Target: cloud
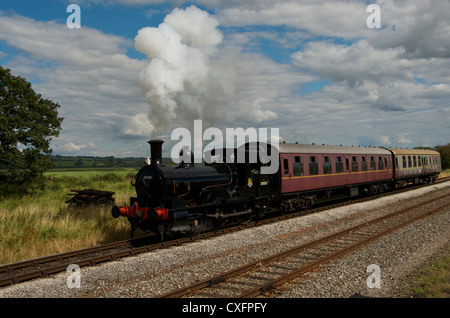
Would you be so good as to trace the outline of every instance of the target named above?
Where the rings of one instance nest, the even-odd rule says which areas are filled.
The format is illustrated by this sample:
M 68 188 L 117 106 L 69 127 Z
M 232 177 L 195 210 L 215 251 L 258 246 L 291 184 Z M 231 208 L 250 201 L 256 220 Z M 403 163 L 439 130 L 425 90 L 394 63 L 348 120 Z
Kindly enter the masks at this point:
M 258 5 L 252 6 L 246 5 L 229 7 L 222 10 L 219 15 L 219 19 L 223 25 L 228 26 L 262 25 L 281 26 L 289 26 L 301 30 L 306 30 L 311 34 L 317 36 L 328 36 L 348 38 L 353 38 L 366 35 L 368 31 L 366 24 L 367 15 L 365 4 L 357 1 L 334 1 L 330 2 L 320 1 L 264 1 Z
M 450 22 L 448 18 L 448 12 L 450 12 L 450 1 L 434 1 L 430 0 L 420 1 L 408 1 L 404 0 L 396 1 L 389 1 L 383 0 L 377 2 L 380 4 L 383 23 L 387 26 L 379 32 L 371 33 L 369 39 L 373 46 L 380 49 L 399 48 L 403 49 L 403 57 L 409 59 L 432 58 L 450 58 L 450 42 L 449 38 L 450 30 Z
M 96 148 L 93 143 L 81 144 L 77 145 L 71 142 L 68 143 L 61 146 L 63 147 L 61 147 L 65 152 L 70 153 L 78 153 L 81 151 L 85 151 L 90 150 L 88 151 L 97 150 L 97 146 Z
M 129 58 L 125 53 L 132 45 L 132 40 L 117 36 L 103 33 L 101 31 L 84 26 L 80 29 L 68 29 L 65 24 L 59 24 L 55 22 L 42 22 L 18 15 L 10 15 L 0 12 L 0 39 L 18 51 L 17 55 L 9 59 L 7 65 L 14 74 L 18 74 L 33 82 L 33 88 L 44 97 L 60 103 L 59 116 L 65 117 L 59 139 L 65 142 L 53 143 L 55 152 L 76 151 L 76 147 L 68 148 L 64 145 L 79 145 L 86 139 L 98 144 L 104 139 L 121 140 L 129 139 L 132 134 L 126 128 L 114 129 L 114 127 L 122 127 L 133 121 L 136 114 L 144 112 L 146 103 L 135 83 L 139 72 L 145 64 L 145 62 Z M 147 125 L 147 137 L 143 137 L 144 133 L 143 125 L 139 125 L 139 133 L 134 134 L 135 138 L 149 138 L 152 126 Z M 94 147 L 77 149 L 81 152 L 92 151 Z
M 311 72 L 336 82 L 345 81 L 352 86 L 361 84 L 365 81 L 379 82 L 386 82 L 398 80 L 413 80 L 414 76 L 412 72 L 414 63 L 401 58 L 403 50 L 399 48 L 393 49 L 378 50 L 373 47 L 365 40 L 361 40 L 349 45 L 341 45 L 325 42 L 311 42 L 307 44 L 303 51 L 297 52 L 292 55 L 293 64 L 303 69 L 307 69 Z

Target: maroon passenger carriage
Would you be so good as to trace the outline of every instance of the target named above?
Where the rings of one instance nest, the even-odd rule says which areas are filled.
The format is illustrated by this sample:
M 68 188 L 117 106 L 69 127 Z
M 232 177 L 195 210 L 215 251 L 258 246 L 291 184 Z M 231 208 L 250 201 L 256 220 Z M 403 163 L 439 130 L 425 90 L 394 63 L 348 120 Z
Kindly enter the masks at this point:
M 283 204 L 288 210 L 300 207 L 307 207 L 318 201 L 330 199 L 334 197 L 357 196 L 363 193 L 372 194 L 385 191 L 393 179 L 393 173 L 392 154 L 389 150 L 381 148 L 339 146 L 311 145 L 280 143 L 279 147 L 280 159 L 281 195 L 288 199 L 289 205 Z
M 366 147 L 357 147 L 295 144 L 281 143 L 279 147 L 280 167 L 277 178 L 281 180 L 281 187 L 278 191 L 281 195 L 281 207 L 286 211 L 307 207 L 314 203 L 339 197 L 353 197 L 362 194 L 376 194 L 392 188 L 402 187 L 409 183 L 435 182 L 441 170 L 440 154 L 436 151 L 431 150 Z

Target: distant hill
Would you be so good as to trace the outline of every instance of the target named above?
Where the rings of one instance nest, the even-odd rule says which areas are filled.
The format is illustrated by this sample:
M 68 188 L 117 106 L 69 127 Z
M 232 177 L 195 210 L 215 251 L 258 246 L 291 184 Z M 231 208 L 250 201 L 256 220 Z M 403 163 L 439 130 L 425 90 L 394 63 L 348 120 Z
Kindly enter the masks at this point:
M 145 165 L 145 158 L 130 157 L 122 158 L 116 158 L 112 156 L 105 157 L 85 156 L 66 156 L 56 155 L 50 157 L 51 160 L 54 166 L 53 169 L 65 169 L 98 168 L 110 168 L 114 167 L 125 168 L 140 168 Z M 168 164 L 172 164 L 171 158 L 163 158 L 163 162 Z
M 55 169 L 87 168 L 108 168 L 115 167 L 130 168 L 134 168 L 143 167 L 145 158 L 136 158 L 132 157 L 126 158 L 116 158 L 112 156 L 108 157 L 79 156 L 61 156 L 58 155 L 50 157 Z

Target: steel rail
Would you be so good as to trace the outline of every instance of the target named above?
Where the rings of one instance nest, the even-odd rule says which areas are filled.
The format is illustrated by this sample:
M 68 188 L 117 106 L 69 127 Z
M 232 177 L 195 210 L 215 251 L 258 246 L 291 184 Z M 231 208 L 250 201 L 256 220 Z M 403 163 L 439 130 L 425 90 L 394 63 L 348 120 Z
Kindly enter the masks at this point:
M 419 203 L 412 206 L 358 225 L 302 245 L 263 259 L 261 259 L 238 268 L 215 276 L 211 278 L 167 293 L 157 297 L 162 298 L 171 298 L 180 297 L 194 292 L 204 288 L 211 287 L 219 283 L 224 282 L 230 278 L 234 277 L 261 266 L 261 264 L 267 264 L 276 260 L 295 254 L 312 247 L 329 242 L 343 236 L 347 235 L 352 232 L 362 229 L 420 208 L 432 203 L 448 197 L 448 195 L 442 195 L 442 196 Z M 307 272 L 314 268 L 355 248 L 378 238 L 388 233 L 386 230 L 382 235 L 377 235 L 372 238 L 366 239 L 357 245 L 345 249 L 323 259 L 314 262 L 294 272 L 279 279 L 267 283 L 237 297 L 253 297 L 259 293 L 263 293 L 282 284 L 291 279 L 290 277 L 298 276 L 305 272 Z M 425 213 L 403 225 L 397 227 L 404 226 L 412 222 L 429 214 L 450 206 L 450 202 L 442 207 L 436 209 L 429 213 Z M 388 230 L 392 232 L 397 228 Z
M 281 285 L 310 271 L 330 261 L 343 256 L 372 242 L 399 229 L 429 216 L 450 208 L 450 202 L 433 210 L 420 215 L 370 237 L 362 240 L 350 246 L 316 261 L 301 268 L 293 271 L 279 278 L 266 283 L 238 296 L 238 298 L 250 298 L 258 296 L 280 286 Z

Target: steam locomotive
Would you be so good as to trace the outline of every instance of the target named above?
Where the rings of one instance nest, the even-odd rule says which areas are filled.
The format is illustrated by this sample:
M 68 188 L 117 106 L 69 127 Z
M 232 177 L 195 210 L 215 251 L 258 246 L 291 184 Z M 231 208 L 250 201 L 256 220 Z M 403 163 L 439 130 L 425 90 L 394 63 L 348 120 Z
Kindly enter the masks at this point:
M 259 218 L 269 213 L 287 213 L 296 210 L 309 207 L 315 203 L 344 197 L 353 197 L 365 194 L 372 194 L 403 186 L 410 183 L 434 182 L 442 169 L 439 152 L 429 150 L 313 145 L 307 145 L 283 143 L 276 145 L 260 142 L 247 143 L 235 149 L 215 149 L 204 155 L 217 160 L 199 165 L 193 164 L 193 154 L 185 148 L 180 154 L 180 163 L 176 165 L 167 165 L 162 162 L 162 140 L 150 140 L 151 160 L 137 172 L 135 183 L 136 196 L 130 198 L 130 206 L 113 206 L 112 211 L 113 218 L 126 217 L 131 225 L 131 236 L 136 229 L 160 233 L 162 240 L 165 233 L 202 231 L 208 228 L 215 228 L 240 223 Z M 268 164 L 276 164 L 276 173 L 267 173 Z

